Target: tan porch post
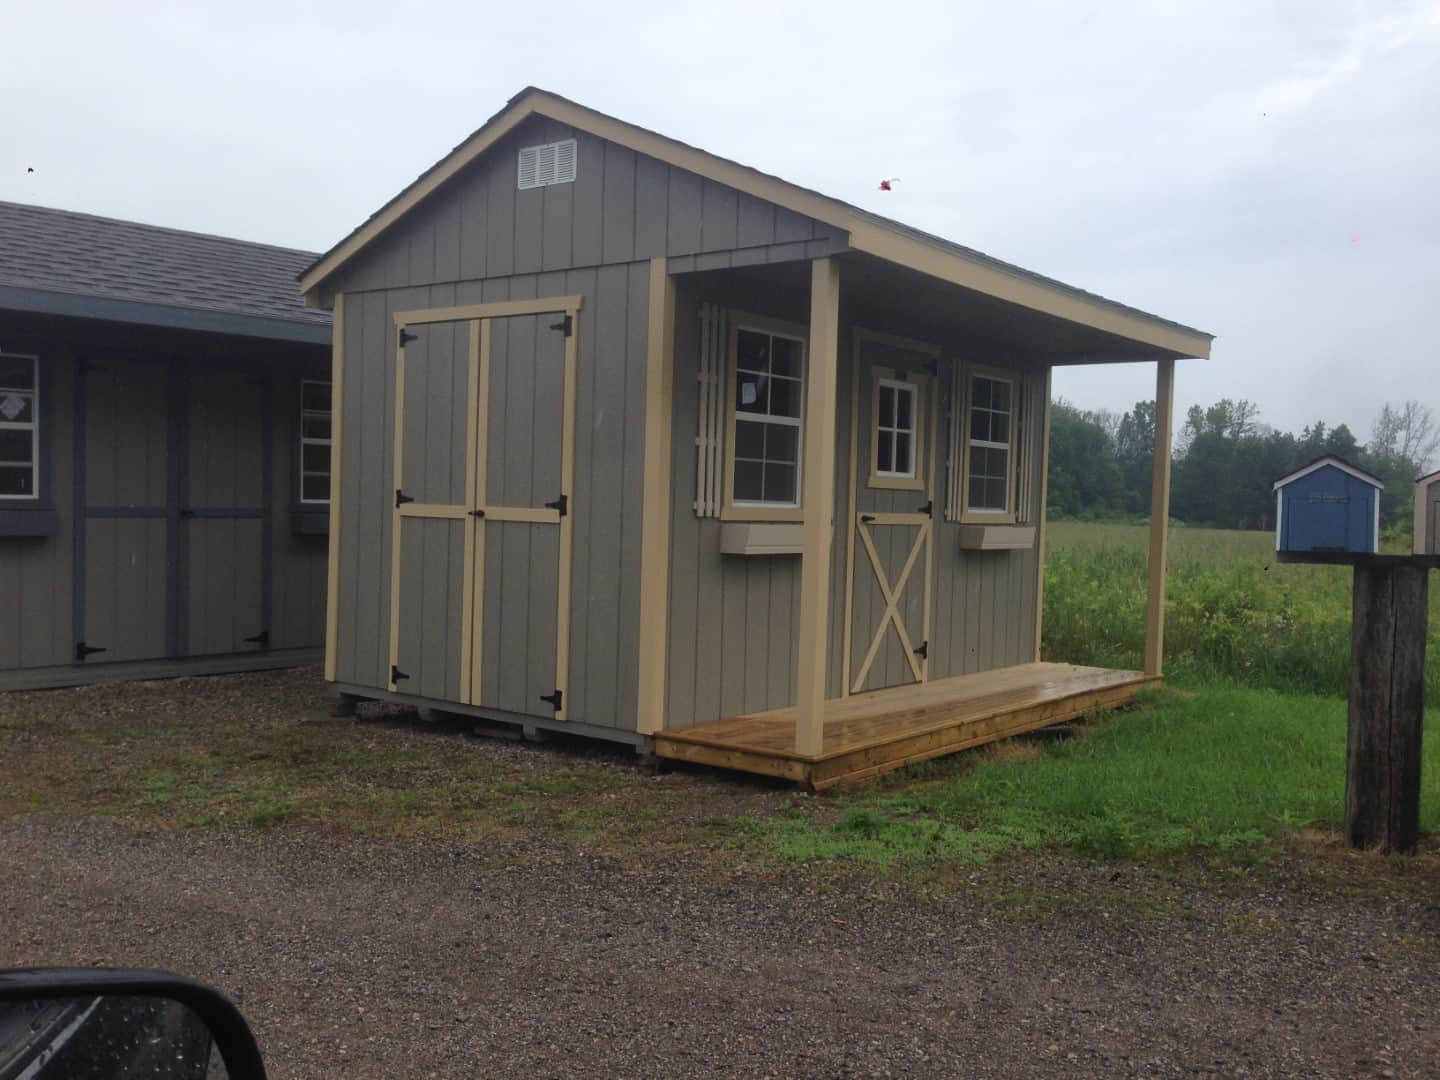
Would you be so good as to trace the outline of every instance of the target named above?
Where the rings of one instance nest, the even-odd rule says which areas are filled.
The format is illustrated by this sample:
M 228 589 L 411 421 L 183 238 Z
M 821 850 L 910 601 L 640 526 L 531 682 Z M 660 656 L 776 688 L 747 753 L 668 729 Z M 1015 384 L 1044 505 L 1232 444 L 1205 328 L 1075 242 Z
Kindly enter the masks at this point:
M 826 696 L 831 557 L 833 533 L 839 319 L 839 267 L 834 258 L 814 259 L 812 269 L 801 498 L 804 514 L 800 607 L 796 752 L 804 754 L 820 754 L 823 744 L 823 710 Z
M 1146 675 L 1157 676 L 1162 675 L 1163 657 L 1165 593 L 1173 431 L 1174 359 L 1158 361 L 1155 409 L 1155 439 L 1148 567 L 1149 571 L 1144 669 Z
M 664 256 L 650 260 L 647 333 L 647 358 L 641 547 L 641 567 L 637 731 L 642 734 L 652 734 L 664 727 L 668 636 L 671 498 L 671 416 L 673 405 L 673 371 L 675 363 L 675 284 Z

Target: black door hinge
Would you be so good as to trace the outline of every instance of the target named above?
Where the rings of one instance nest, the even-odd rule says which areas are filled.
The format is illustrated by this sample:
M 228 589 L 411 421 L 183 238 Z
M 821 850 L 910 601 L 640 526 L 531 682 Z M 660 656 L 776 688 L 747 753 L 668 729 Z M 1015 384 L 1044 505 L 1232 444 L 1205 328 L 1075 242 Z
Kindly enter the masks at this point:
M 920 646 L 916 647 L 912 650 L 914 654 L 924 659 L 928 659 L 928 641 L 922 641 Z
M 486 515 L 486 511 L 482 508 L 477 508 L 469 511 L 469 516 L 480 518 L 484 518 Z
M 862 524 L 868 524 L 873 523 L 876 519 L 875 515 L 871 514 L 860 514 L 860 520 Z
M 89 646 L 83 641 L 76 642 L 74 655 L 76 661 L 84 661 L 90 655 L 107 651 L 104 647 Z
M 268 630 L 263 630 L 257 634 L 243 639 L 243 643 L 255 644 L 263 648 L 268 648 L 270 643 L 270 636 Z
M 545 503 L 544 506 L 557 511 L 560 517 L 566 516 L 568 512 L 568 496 L 562 493 L 557 499 Z
M 395 506 L 398 507 L 405 503 L 411 503 L 415 501 L 413 497 L 405 495 L 402 490 L 397 488 L 395 492 Z
M 555 712 L 559 712 L 562 707 L 563 695 L 563 691 L 557 688 L 551 695 L 542 695 L 538 699 L 551 705 Z
M 566 338 L 572 336 L 573 332 L 573 319 L 571 315 L 567 313 L 563 317 L 561 321 L 550 325 L 550 329 L 555 330 L 562 331 Z
M 406 673 L 400 671 L 397 665 L 392 665 L 390 672 L 390 682 L 395 685 L 404 680 L 407 680 L 411 677 Z
M 927 500 L 927 502 L 917 510 L 918 513 L 922 513 L 933 519 L 933 500 Z
M 417 340 L 418 334 L 408 332 L 404 326 L 398 327 L 397 337 L 398 347 L 403 349 L 409 341 Z

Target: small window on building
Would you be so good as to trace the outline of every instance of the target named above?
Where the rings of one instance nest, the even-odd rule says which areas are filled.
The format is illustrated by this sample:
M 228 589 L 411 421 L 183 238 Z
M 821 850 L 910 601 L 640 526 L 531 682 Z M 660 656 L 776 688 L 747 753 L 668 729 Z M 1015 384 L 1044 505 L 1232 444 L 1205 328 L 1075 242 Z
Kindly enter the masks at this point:
M 38 362 L 36 357 L 0 354 L 0 498 L 33 499 L 38 497 Z
M 569 139 L 551 143 L 521 148 L 518 157 L 518 188 L 522 190 L 573 182 L 576 177 L 576 140 Z
M 1008 515 L 1012 513 L 1014 472 L 1012 468 L 1015 400 L 1015 381 L 1009 377 L 973 372 L 969 380 L 969 395 L 965 478 L 965 512 L 980 515 Z
M 919 388 L 914 382 L 883 377 L 877 380 L 875 391 L 874 477 L 883 480 L 916 479 L 917 445 L 919 436 L 918 423 Z
M 804 343 L 801 338 L 767 330 L 740 326 L 734 334 L 734 377 L 732 382 L 731 503 L 738 507 L 798 508 L 799 504 L 804 386 Z
M 301 383 L 300 454 L 300 502 L 308 504 L 328 504 L 330 497 L 331 475 L 331 441 L 332 417 L 331 384 L 325 381 L 306 380 Z

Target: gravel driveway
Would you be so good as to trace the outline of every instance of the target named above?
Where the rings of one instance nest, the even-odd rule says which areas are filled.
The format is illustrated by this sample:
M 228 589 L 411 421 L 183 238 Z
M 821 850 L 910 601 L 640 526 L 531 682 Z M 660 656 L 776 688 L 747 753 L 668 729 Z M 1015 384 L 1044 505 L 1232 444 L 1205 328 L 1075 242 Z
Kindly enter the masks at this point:
M 1324 879 L 1274 868 L 1236 889 L 1175 885 L 1202 875 L 1028 857 L 943 883 L 898 883 L 803 869 L 783 874 L 726 860 L 674 860 L 650 868 L 592 856 L 528 851 L 497 840 L 456 849 L 308 832 L 154 829 L 34 815 L 0 822 L 0 963 L 150 964 L 200 976 L 237 997 L 277 1077 L 646 1076 L 1440 1076 L 1440 899 L 1422 889 L 1316 887 Z

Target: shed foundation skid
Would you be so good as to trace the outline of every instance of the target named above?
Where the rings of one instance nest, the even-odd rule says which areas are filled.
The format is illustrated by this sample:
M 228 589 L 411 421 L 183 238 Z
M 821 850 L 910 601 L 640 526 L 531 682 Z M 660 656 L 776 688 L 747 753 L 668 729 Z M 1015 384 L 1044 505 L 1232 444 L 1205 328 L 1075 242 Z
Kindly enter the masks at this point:
M 915 763 L 1132 703 L 1142 689 L 1161 681 L 1140 673 L 1053 663 L 1032 663 L 827 701 L 824 708 L 823 749 L 817 754 L 801 754 L 794 749 L 797 711 L 794 707 L 738 716 L 686 729 L 660 731 L 655 738 L 656 756 L 792 780 L 814 791 L 864 780 Z

